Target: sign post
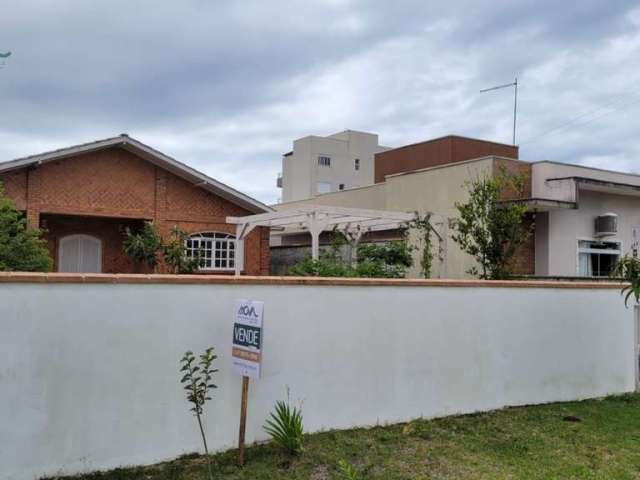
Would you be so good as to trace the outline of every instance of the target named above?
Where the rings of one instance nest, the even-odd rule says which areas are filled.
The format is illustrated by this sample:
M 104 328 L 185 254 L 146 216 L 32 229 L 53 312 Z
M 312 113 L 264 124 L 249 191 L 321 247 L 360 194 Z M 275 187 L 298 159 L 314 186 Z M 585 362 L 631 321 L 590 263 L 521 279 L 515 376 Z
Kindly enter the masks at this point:
M 259 379 L 261 374 L 262 346 L 263 311 L 264 304 L 260 301 L 242 300 L 236 300 L 235 318 L 233 330 L 232 355 L 233 365 L 235 372 L 242 376 L 242 388 L 238 447 L 239 453 L 238 462 L 241 467 L 244 463 L 245 437 L 249 382 L 250 378 Z

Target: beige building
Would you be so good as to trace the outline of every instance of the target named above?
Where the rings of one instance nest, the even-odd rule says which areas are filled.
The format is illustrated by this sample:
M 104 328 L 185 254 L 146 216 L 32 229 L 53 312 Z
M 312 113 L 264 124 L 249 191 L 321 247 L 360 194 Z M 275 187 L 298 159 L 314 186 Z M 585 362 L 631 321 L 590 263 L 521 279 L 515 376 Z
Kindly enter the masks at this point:
M 292 150 L 282 156 L 282 174 L 278 179 L 277 184 L 282 190 L 282 201 L 287 202 L 311 198 L 319 195 L 374 184 L 374 155 L 389 148 L 378 144 L 378 134 L 347 130 L 326 137 L 316 136 L 307 136 L 294 141 Z
M 638 255 L 640 236 L 640 176 L 636 175 L 547 161 L 530 162 L 491 156 L 386 176 L 385 181 L 373 185 L 320 195 L 313 199 L 277 205 L 278 210 L 301 204 L 314 204 L 408 212 L 432 212 L 438 238 L 434 238 L 435 256 L 432 278 L 468 278 L 467 270 L 474 265 L 473 259 L 461 251 L 451 237 L 450 224 L 456 216 L 455 203 L 467 200 L 465 182 L 479 177 L 495 175 L 502 166 L 521 171 L 527 180 L 526 198 L 517 200 L 528 204 L 535 221 L 534 236 L 518 258 L 518 273 L 537 276 L 586 277 L 606 277 L 619 257 L 624 254 Z M 289 245 L 301 241 L 302 236 L 276 232 L 272 238 L 272 244 Z M 420 273 L 415 267 L 409 274 L 415 277 Z
M 640 175 L 545 161 L 531 164 L 532 178 L 532 196 L 556 201 L 559 207 L 540 212 L 536 217 L 535 256 L 535 275 L 596 277 L 608 275 L 612 266 L 621 254 L 638 255 L 640 236 Z
M 379 210 L 409 212 L 417 211 L 421 213 L 431 212 L 435 214 L 432 219 L 440 238 L 436 238 L 434 243 L 437 257 L 434 261 L 432 276 L 438 278 L 463 278 L 468 276 L 465 271 L 473 265 L 472 259 L 458 249 L 449 232 L 449 221 L 455 217 L 455 202 L 464 201 L 467 197 L 466 191 L 462 186 L 468 180 L 478 176 L 491 175 L 498 167 L 498 160 L 495 156 L 481 159 L 466 161 L 455 164 L 435 167 L 387 176 L 385 182 L 363 187 L 319 195 L 312 199 L 275 205 L 276 210 L 291 208 L 296 205 L 311 204 L 374 209 Z M 272 232 L 272 245 L 293 245 L 308 241 L 306 237 L 286 232 Z M 416 253 L 415 265 L 409 273 L 411 277 L 419 276 L 418 262 Z

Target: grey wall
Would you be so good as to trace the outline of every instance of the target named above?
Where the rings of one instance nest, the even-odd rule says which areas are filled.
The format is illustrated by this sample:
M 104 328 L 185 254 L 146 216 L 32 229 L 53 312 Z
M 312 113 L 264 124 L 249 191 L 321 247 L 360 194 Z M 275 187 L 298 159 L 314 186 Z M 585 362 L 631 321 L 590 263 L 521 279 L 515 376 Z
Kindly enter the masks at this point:
M 122 277 L 112 276 L 103 283 L 0 283 L 0 478 L 14 480 L 155 462 L 200 449 L 198 431 L 179 383 L 178 360 L 187 348 L 199 352 L 214 344 L 220 356 L 216 381 L 219 387 L 207 408 L 206 428 L 213 450 L 234 447 L 237 435 L 241 379 L 232 372 L 230 357 L 234 303 L 238 297 L 265 301 L 264 378 L 251 382 L 247 439 L 251 441 L 267 439 L 260 428 L 276 400 L 283 399 L 288 387 L 295 402 L 302 401 L 306 428 L 311 431 L 369 425 L 499 408 L 505 406 L 587 398 L 634 390 L 635 377 L 633 310 L 625 309 L 616 288 L 520 288 L 457 286 L 414 286 L 410 282 L 382 287 L 380 283 L 293 285 L 267 279 L 261 284 L 144 283 L 144 278 L 132 278 L 136 283 L 118 283 Z

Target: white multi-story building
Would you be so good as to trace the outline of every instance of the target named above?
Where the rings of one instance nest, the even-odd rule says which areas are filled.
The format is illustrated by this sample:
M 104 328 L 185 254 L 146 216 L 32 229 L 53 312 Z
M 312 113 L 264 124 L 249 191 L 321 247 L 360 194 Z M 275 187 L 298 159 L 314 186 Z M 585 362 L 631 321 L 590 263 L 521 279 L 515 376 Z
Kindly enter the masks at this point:
M 374 184 L 374 154 L 390 148 L 378 145 L 378 134 L 347 130 L 326 137 L 316 136 L 307 136 L 293 141 L 293 151 L 284 154 L 282 160 L 282 176 L 278 178 L 278 187 L 282 188 L 282 201 L 286 202 L 311 198 L 321 194 Z

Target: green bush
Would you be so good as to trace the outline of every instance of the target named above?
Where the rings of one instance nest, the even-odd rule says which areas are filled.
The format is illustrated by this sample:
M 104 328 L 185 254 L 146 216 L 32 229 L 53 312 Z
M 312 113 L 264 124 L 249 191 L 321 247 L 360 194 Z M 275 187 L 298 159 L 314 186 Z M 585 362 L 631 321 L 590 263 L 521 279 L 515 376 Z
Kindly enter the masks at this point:
M 153 222 L 147 221 L 139 232 L 126 231 L 127 237 L 123 243 L 123 251 L 133 262 L 144 264 L 156 270 L 159 263 L 160 253 L 170 273 L 178 274 L 187 274 L 195 272 L 202 266 L 203 260 L 197 251 L 194 256 L 188 256 L 185 246 L 188 239 L 188 234 L 177 226 L 172 227 L 170 240 L 165 243 Z
M 24 214 L 17 210 L 10 199 L 5 196 L 2 184 L 0 184 L 0 271 L 49 272 L 53 267 L 53 261 L 49 254 L 46 241 L 42 239 L 42 233 L 40 229 L 27 229 L 27 221 Z
M 189 274 L 195 272 L 202 264 L 203 260 L 200 255 L 188 256 L 185 247 L 188 236 L 185 232 L 176 226 L 171 231 L 171 238 L 168 243 L 162 246 L 163 257 L 171 273 L 178 274 Z
M 158 256 L 162 246 L 162 240 L 153 222 L 149 221 L 145 221 L 141 230 L 137 232 L 133 232 L 127 227 L 126 232 L 127 237 L 123 243 L 123 252 L 136 263 L 144 264 L 155 270 L 158 264 Z
M 288 271 L 288 275 L 299 276 L 346 277 L 391 278 L 404 278 L 407 268 L 412 265 L 412 259 L 410 251 L 405 240 L 399 240 L 380 245 L 376 244 L 365 244 L 358 247 L 357 254 L 357 261 L 354 266 L 349 262 L 343 260 L 339 254 L 339 245 L 334 244 L 328 251 L 323 252 L 318 260 L 307 258 L 292 266 Z

